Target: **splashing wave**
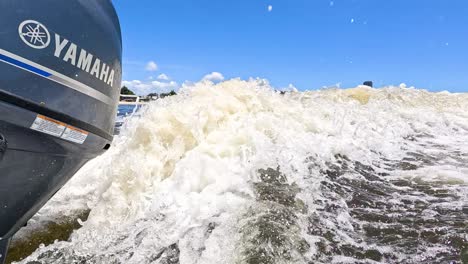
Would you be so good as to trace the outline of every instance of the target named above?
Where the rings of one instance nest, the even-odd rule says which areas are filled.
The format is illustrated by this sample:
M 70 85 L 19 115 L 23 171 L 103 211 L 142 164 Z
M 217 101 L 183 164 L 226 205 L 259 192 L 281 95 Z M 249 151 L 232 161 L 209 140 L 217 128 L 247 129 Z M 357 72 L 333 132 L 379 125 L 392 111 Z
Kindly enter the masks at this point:
M 139 117 L 129 121 L 109 152 L 88 164 L 75 177 L 32 221 L 32 226 L 39 226 L 42 219 L 55 220 L 72 215 L 79 211 L 90 211 L 89 217 L 70 239 L 40 248 L 21 263 L 315 263 L 438 263 L 462 260 L 467 249 L 466 218 L 468 214 L 468 94 L 432 93 L 422 90 L 391 87 L 376 89 L 362 87 L 346 90 L 334 89 L 306 92 L 276 93 L 265 80 L 231 80 L 217 84 L 203 82 L 184 87 L 178 96 L 154 102 Z

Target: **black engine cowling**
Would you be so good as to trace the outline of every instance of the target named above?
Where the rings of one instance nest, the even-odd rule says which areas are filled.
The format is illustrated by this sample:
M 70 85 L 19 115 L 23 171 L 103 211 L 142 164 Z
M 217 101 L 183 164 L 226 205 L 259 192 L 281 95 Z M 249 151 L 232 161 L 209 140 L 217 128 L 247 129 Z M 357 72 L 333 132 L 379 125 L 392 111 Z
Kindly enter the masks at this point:
M 88 161 L 106 151 L 113 138 L 113 131 L 120 89 L 122 72 L 121 62 L 122 50 L 120 26 L 114 7 L 109 0 L 69 0 L 65 1 L 47 0 L 0 0 L 0 209 L 0 241 L 3 245 L 22 226 Z

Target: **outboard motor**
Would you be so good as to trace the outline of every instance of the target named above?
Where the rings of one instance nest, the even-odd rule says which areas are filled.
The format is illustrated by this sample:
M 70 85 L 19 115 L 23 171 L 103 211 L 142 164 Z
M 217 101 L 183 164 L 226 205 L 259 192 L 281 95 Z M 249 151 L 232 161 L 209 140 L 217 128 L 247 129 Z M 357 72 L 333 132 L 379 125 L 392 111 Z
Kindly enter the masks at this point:
M 85 163 L 99 155 L 108 149 L 113 138 L 114 121 L 117 109 L 122 73 L 121 60 L 122 48 L 120 27 L 117 15 L 110 0 L 69 0 L 65 1 L 49 0 L 0 0 L 0 184 L 0 264 L 4 261 L 9 240 Z

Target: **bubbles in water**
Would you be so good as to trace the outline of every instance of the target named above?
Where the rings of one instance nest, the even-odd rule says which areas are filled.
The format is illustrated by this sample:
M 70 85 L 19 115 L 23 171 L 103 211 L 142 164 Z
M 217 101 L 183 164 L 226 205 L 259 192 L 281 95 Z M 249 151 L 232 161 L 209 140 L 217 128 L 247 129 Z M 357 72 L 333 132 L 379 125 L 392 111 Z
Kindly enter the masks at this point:
M 203 82 L 185 86 L 179 95 L 152 103 L 138 117 L 128 121 L 108 152 L 85 166 L 75 177 L 32 221 L 32 227 L 40 228 L 42 222 L 53 221 L 90 209 L 89 217 L 68 241 L 60 242 L 39 249 L 22 263 L 367 263 L 412 262 L 435 263 L 460 261 L 462 252 L 466 247 L 466 221 L 468 198 L 468 98 L 466 94 L 435 93 L 409 88 L 388 87 L 383 89 L 372 89 L 364 86 L 349 90 L 333 89 L 305 92 L 275 92 L 265 80 L 231 80 L 217 84 Z

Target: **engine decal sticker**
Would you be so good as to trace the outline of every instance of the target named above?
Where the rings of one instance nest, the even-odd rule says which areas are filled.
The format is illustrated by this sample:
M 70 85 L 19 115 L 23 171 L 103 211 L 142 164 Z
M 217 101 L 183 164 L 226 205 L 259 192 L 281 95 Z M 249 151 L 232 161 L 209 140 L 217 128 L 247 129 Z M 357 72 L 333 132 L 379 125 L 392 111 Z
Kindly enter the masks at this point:
M 61 137 L 66 128 L 66 124 L 42 115 L 37 115 L 36 119 L 35 120 L 31 126 L 31 129 L 47 134 L 52 135 L 57 137 Z
M 80 144 L 83 144 L 88 137 L 89 133 L 85 131 L 56 120 L 42 115 L 37 115 L 37 116 L 30 128 L 37 131 L 50 135 L 72 142 Z
M 114 100 L 113 100 L 108 96 L 76 80 L 59 73 L 48 68 L 12 53 L 2 49 L 0 49 L 0 60 L 15 67 L 19 68 L 50 80 L 63 85 L 74 90 L 89 96 L 107 104 L 110 105 L 114 104 Z
M 70 126 L 68 126 L 65 130 L 61 137 L 61 138 L 75 143 L 82 144 L 83 144 L 88 136 L 89 133 L 80 129 Z

